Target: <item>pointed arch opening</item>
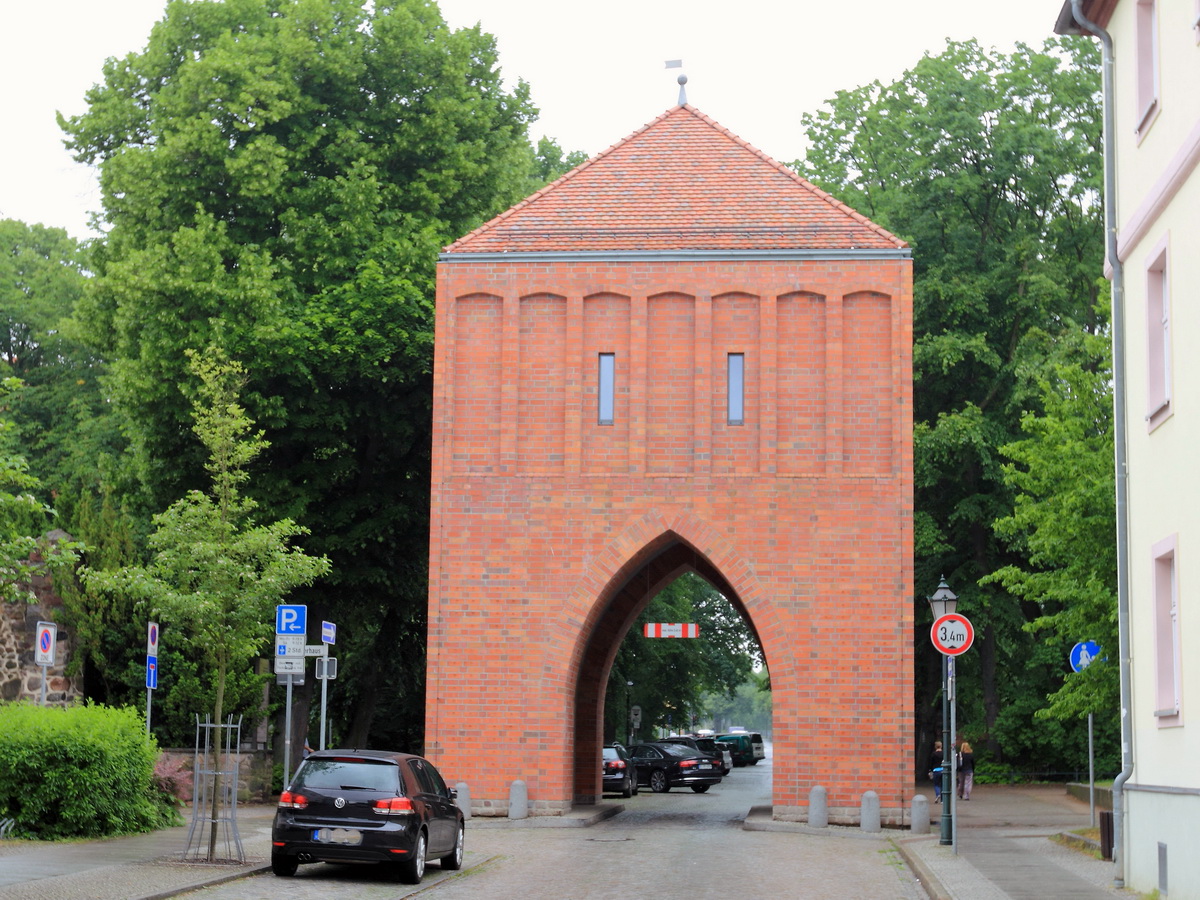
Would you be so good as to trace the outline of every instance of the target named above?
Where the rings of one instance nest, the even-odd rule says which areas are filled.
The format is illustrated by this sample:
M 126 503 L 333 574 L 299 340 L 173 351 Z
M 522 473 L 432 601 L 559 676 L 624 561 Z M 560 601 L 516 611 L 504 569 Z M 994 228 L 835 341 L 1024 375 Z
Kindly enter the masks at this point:
M 739 568 L 742 584 L 735 584 L 716 561 L 674 530 L 667 530 L 648 542 L 610 574 L 597 596 L 579 636 L 575 686 L 573 748 L 573 803 L 584 805 L 598 802 L 601 794 L 598 764 L 604 742 L 604 709 L 609 676 L 620 648 L 640 614 L 658 594 L 688 572 L 696 574 L 724 597 L 745 623 L 766 664 L 768 651 L 759 635 L 755 612 L 761 617 L 765 608 L 760 597 L 757 610 L 748 609 L 746 594 L 757 595 L 755 580 L 746 568 Z

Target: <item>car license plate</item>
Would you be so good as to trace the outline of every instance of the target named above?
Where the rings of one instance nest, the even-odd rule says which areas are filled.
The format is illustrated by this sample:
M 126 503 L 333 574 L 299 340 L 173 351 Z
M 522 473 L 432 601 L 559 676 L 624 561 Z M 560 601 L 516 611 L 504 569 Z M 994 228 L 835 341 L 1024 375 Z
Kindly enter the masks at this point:
M 701 769 L 711 770 L 712 766 L 711 763 L 701 763 L 699 767 Z
M 362 832 L 356 829 L 332 828 L 320 828 L 314 830 L 312 836 L 314 842 L 350 845 L 357 845 L 362 842 Z

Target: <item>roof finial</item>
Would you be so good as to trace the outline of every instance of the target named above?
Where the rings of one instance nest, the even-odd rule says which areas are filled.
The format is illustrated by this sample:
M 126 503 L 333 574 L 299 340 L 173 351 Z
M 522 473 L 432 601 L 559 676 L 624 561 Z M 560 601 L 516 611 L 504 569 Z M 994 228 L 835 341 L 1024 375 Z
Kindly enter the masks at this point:
M 683 106 L 687 105 L 687 100 L 685 86 L 687 82 L 687 75 L 681 74 L 677 77 L 677 82 L 680 86 L 678 101 L 678 106 Z M 682 67 L 682 60 L 667 60 L 665 68 L 678 68 Z

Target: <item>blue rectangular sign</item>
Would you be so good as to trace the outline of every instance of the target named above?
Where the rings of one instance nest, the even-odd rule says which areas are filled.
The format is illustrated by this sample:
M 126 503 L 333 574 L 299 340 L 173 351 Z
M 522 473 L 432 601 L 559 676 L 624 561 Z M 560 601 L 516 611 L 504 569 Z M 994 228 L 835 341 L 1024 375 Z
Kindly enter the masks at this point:
M 306 625 L 306 613 L 307 607 L 303 605 L 278 605 L 276 613 L 276 634 L 283 635 L 294 634 L 305 635 L 307 630 Z
M 328 644 L 335 644 L 336 627 L 335 623 L 324 621 L 322 623 L 322 642 Z
M 157 661 L 157 656 L 146 656 L 146 687 L 149 689 L 157 689 L 158 676 Z

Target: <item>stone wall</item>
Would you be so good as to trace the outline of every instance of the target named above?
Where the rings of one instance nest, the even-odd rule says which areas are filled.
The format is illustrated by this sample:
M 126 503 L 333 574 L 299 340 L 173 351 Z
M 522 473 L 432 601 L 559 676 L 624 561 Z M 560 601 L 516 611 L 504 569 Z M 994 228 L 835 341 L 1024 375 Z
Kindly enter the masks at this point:
M 72 648 L 70 637 L 60 624 L 54 664 L 44 668 L 35 663 L 35 647 L 38 621 L 58 622 L 63 600 L 55 593 L 49 577 L 39 576 L 33 579 L 30 586 L 35 598 L 35 603 L 0 603 L 0 701 L 9 702 L 24 700 L 39 702 L 44 676 L 46 680 L 46 705 L 65 705 L 83 698 L 79 679 L 66 677 L 65 670 Z

